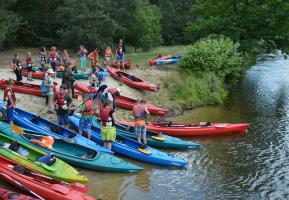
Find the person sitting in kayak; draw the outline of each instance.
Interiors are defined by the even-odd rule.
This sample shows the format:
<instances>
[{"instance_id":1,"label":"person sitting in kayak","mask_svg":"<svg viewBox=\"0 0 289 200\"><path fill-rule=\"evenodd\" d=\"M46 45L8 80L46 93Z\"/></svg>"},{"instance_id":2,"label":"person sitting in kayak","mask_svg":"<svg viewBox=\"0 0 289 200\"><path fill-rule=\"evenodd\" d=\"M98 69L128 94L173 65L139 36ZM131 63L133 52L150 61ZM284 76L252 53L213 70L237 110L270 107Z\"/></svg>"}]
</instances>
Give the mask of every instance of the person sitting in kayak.
<instances>
[{"instance_id":1,"label":"person sitting in kayak","mask_svg":"<svg viewBox=\"0 0 289 200\"><path fill-rule=\"evenodd\" d=\"M12 87L14 83L12 79L9 79L8 82L8 86L5 88L4 93L3 101L5 102L5 101L7 102L6 106L3 106L4 110L4 112L6 115L7 119L11 126L13 125L14 115L14 108L16 104L16 96L13 90L12 91Z\"/></svg>"},{"instance_id":2,"label":"person sitting in kayak","mask_svg":"<svg viewBox=\"0 0 289 200\"><path fill-rule=\"evenodd\" d=\"M90 99L88 94L85 94L82 96L83 102L81 105L81 108L80 108L82 116L81 117L79 123L79 134L82 135L83 130L86 130L87 132L88 139L92 138L91 137L91 127L92 123L93 105L93 101L91 100Z\"/></svg>"},{"instance_id":3,"label":"person sitting in kayak","mask_svg":"<svg viewBox=\"0 0 289 200\"><path fill-rule=\"evenodd\" d=\"M113 108L112 110L111 101L107 100L106 102L105 100L103 107L100 111L101 125L101 135L103 142L104 147L108 149L109 150L111 150L112 146L112 142L115 141L116 137L116 133L115 122L117 121L115 111Z\"/></svg>"},{"instance_id":4,"label":"person sitting in kayak","mask_svg":"<svg viewBox=\"0 0 289 200\"><path fill-rule=\"evenodd\" d=\"M125 70L124 66L125 56L125 54L124 56L126 50L124 45L123 44L123 40L121 39L120 38L119 43L116 49L116 54L117 60L124 70Z\"/></svg>"},{"instance_id":5,"label":"person sitting in kayak","mask_svg":"<svg viewBox=\"0 0 289 200\"><path fill-rule=\"evenodd\" d=\"M26 63L26 68L29 73L27 77L28 82L29 81L33 81L32 76L32 70L33 72L32 67L33 62L32 61L31 52L27 52Z\"/></svg>"},{"instance_id":6,"label":"person sitting in kayak","mask_svg":"<svg viewBox=\"0 0 289 200\"><path fill-rule=\"evenodd\" d=\"M135 127L134 132L137 137L138 142L143 144L143 147L146 147L147 145L146 132L146 125L145 121L146 117L150 114L145 104L145 101L143 100L137 100L136 105L134 105L133 110L133 115L135 119Z\"/></svg>"},{"instance_id":7,"label":"person sitting in kayak","mask_svg":"<svg viewBox=\"0 0 289 200\"><path fill-rule=\"evenodd\" d=\"M58 124L61 126L65 126L63 127L68 128L69 122L69 118L68 120L70 108L73 106L72 100L73 101L71 96L68 94L67 87L65 84L62 84L58 93L57 92L54 98L57 114L57 118Z\"/></svg>"}]
</instances>

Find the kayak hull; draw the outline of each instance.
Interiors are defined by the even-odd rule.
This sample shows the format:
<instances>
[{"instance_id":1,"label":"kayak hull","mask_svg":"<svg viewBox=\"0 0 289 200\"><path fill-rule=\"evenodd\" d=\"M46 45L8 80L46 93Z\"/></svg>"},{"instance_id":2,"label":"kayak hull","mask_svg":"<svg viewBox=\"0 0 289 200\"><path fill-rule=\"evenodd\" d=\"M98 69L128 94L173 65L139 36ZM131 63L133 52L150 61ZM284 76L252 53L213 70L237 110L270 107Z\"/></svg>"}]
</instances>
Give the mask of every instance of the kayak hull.
<instances>
[{"instance_id":1,"label":"kayak hull","mask_svg":"<svg viewBox=\"0 0 289 200\"><path fill-rule=\"evenodd\" d=\"M30 141L33 136L29 136L29 134L37 134L37 132L26 130L27 135L23 135L15 133L9 128L9 125L3 122L0 122L1 131L5 134L18 140L28 145L39 149L47 153L51 153L59 158L72 165L77 167L84 168L97 171L110 172L137 172L143 169L135 165L131 164L112 155L96 151L74 144L70 144L65 141L61 140L55 140L54 144L52 149L45 148L37 144Z\"/></svg>"},{"instance_id":2,"label":"kayak hull","mask_svg":"<svg viewBox=\"0 0 289 200\"><path fill-rule=\"evenodd\" d=\"M116 153L144 162L154 164L166 166L177 167L186 167L188 163L184 161L176 158L173 156L160 151L150 147L144 149L152 153L151 154L147 154L143 153L139 150L137 149L141 148L141 144L133 140L117 134L116 139L116 141L112 142L112 150ZM96 127L97 126L92 126L92 140L102 145L102 141L100 133L100 128ZM79 124L79 119L73 116L69 116L69 120L71 124L74 128L78 128Z\"/></svg>"},{"instance_id":3,"label":"kayak hull","mask_svg":"<svg viewBox=\"0 0 289 200\"><path fill-rule=\"evenodd\" d=\"M19 183L29 190L35 193L41 197L48 200L93 200L94 198L87 195L86 194L76 190L74 190L70 184L66 184L62 182L56 181L54 180L26 169L24 170L30 173L22 174L17 172L13 170L17 165L17 163L11 161L1 156L0 157L0 177L6 181L22 189L24 188L20 186L16 183ZM30 198L18 198L23 200L28 199L33 199L35 198ZM1 194L1 188L0 191Z\"/></svg>"},{"instance_id":4,"label":"kayak hull","mask_svg":"<svg viewBox=\"0 0 289 200\"><path fill-rule=\"evenodd\" d=\"M205 136L224 135L229 134L244 133L248 130L249 124L242 124L220 123L214 123L209 126L195 124L179 123L173 122L175 123L161 122L159 123L147 123L147 129L150 130L173 136L183 136L181 137L190 136ZM132 122L123 121L119 121L119 123L125 125L134 126L134 123Z\"/></svg>"},{"instance_id":5,"label":"kayak hull","mask_svg":"<svg viewBox=\"0 0 289 200\"><path fill-rule=\"evenodd\" d=\"M116 68L122 68L122 64L121 64L115 60L113 60L111 66L111 67ZM125 62L124 63L124 68L126 69L130 69L131 67L131 63L132 65L131 61L127 61Z\"/></svg>"},{"instance_id":6,"label":"kayak hull","mask_svg":"<svg viewBox=\"0 0 289 200\"><path fill-rule=\"evenodd\" d=\"M39 71L35 71L37 72L32 72L32 78L44 80L45 76L45 72ZM28 70L24 69L22 71L22 75L26 77L28 77L29 73Z\"/></svg>"},{"instance_id":7,"label":"kayak hull","mask_svg":"<svg viewBox=\"0 0 289 200\"><path fill-rule=\"evenodd\" d=\"M115 69L111 67L106 68L113 78L126 84L127 85L140 90L145 90L153 92L155 92L159 91L160 88L157 86L141 79L139 78L137 78L125 72ZM133 77L133 81L132 79Z\"/></svg>"},{"instance_id":8,"label":"kayak hull","mask_svg":"<svg viewBox=\"0 0 289 200\"><path fill-rule=\"evenodd\" d=\"M5 189L1 187L0 188L0 199L3 200L12 200L10 199L17 200L37 200L37 199L26 195L11 191L7 189ZM1 174L0 176L1 178Z\"/></svg>"}]
</instances>

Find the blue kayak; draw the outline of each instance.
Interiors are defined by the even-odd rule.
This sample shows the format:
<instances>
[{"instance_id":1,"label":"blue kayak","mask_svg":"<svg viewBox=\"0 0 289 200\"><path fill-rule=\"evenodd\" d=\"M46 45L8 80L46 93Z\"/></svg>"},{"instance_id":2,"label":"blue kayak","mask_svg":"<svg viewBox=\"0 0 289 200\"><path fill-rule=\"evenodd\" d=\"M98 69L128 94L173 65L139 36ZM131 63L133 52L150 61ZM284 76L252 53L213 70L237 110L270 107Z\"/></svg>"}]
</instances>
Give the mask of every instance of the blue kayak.
<instances>
[{"instance_id":1,"label":"blue kayak","mask_svg":"<svg viewBox=\"0 0 289 200\"><path fill-rule=\"evenodd\" d=\"M48 135L54 137L65 138L70 140L79 145L106 153L113 154L113 152L108 150L83 136L80 135L53 122L47 120L39 116L40 115L33 114L18 108L15 108L14 113L14 123L15 123L20 126L28 129L36 131L43 135ZM0 101L0 111L3 111L2 106L4 101Z\"/></svg>"},{"instance_id":2,"label":"blue kayak","mask_svg":"<svg viewBox=\"0 0 289 200\"><path fill-rule=\"evenodd\" d=\"M180 60L181 62L182 57L180 56L175 56L177 57L173 57L169 59L163 60L157 60L156 63L157 65L168 64L174 64L179 62Z\"/></svg>"},{"instance_id":3,"label":"blue kayak","mask_svg":"<svg viewBox=\"0 0 289 200\"><path fill-rule=\"evenodd\" d=\"M142 144L141 144L136 141L120 135L118 135L117 134L116 141L112 143L112 149L114 152L131 158L145 162L153 164L168 166L182 167L186 167L188 163L183 160L176 158L173 156L150 147L146 147L144 150L145 152L141 152L143 151L141 148ZM102 141L100 132L100 128L96 127L97 126L93 126L91 127L92 131L92 140L98 143L98 144L102 144ZM79 119L73 116L70 116L69 119L70 123L73 127L77 129L79 126Z\"/></svg>"},{"instance_id":4,"label":"blue kayak","mask_svg":"<svg viewBox=\"0 0 289 200\"><path fill-rule=\"evenodd\" d=\"M72 144L66 141L61 139L55 138L53 145L51 149L43 147L37 144L32 142L31 139L39 139L43 136L38 133L39 132L29 130L25 130L25 134L19 134L12 131L9 124L4 122L0 122L0 132L2 132L6 135L24 143L30 146L32 146L45 152L52 154L70 164L75 166L92 170L108 172L137 172L143 169L142 168L118 158L112 155L95 150L81 146L77 144Z\"/></svg>"}]
</instances>

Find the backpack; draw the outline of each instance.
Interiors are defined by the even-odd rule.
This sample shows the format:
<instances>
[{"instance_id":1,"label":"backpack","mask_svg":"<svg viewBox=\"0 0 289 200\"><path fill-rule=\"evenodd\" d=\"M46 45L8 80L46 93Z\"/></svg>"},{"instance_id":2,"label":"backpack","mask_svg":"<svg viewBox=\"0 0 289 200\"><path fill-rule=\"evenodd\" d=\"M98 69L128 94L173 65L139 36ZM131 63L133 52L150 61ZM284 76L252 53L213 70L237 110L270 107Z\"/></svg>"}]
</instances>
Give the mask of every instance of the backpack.
<instances>
[{"instance_id":1,"label":"backpack","mask_svg":"<svg viewBox=\"0 0 289 200\"><path fill-rule=\"evenodd\" d=\"M40 87L40 89L42 93L42 94L46 94L48 91L47 87L46 86L46 80L44 80L46 79L42 80Z\"/></svg>"}]
</instances>

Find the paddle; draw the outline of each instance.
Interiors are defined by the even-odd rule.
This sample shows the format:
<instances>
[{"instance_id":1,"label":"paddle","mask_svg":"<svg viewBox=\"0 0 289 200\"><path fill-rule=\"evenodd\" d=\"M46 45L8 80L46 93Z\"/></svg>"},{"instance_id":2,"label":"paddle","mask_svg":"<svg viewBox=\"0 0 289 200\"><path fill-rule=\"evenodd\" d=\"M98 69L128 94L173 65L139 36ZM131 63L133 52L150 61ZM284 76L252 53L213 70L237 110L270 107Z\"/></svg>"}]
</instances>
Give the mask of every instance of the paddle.
<instances>
[{"instance_id":1,"label":"paddle","mask_svg":"<svg viewBox=\"0 0 289 200\"><path fill-rule=\"evenodd\" d=\"M54 179L47 176L41 174L35 173L25 167L26 166L20 165L16 165L18 166L13 167L13 171L14 171L21 174L26 175L24 174L29 174L34 176L41 177L41 178L46 180L52 182L52 184L58 183ZM86 185L76 182L69 183L61 181L61 185L62 184L68 187L70 187L69 186L75 190L79 191L80 192L85 193L89 190L88 189L87 185ZM38 181L37 179L33 178L34 180Z\"/></svg>"},{"instance_id":2,"label":"paddle","mask_svg":"<svg viewBox=\"0 0 289 200\"><path fill-rule=\"evenodd\" d=\"M9 180L9 182L14 183L17 185L18 185L18 187L30 193L36 197L42 200L46 200L34 192L23 185L19 182L15 180L11 177L8 175L4 173L0 172L0 173L2 176L3 177L7 177L5 178Z\"/></svg>"}]
</instances>

